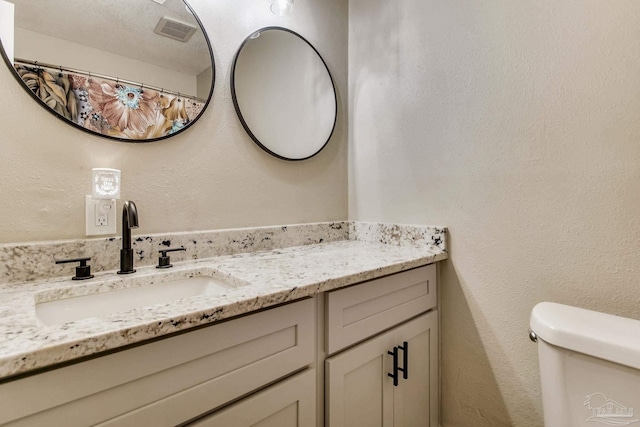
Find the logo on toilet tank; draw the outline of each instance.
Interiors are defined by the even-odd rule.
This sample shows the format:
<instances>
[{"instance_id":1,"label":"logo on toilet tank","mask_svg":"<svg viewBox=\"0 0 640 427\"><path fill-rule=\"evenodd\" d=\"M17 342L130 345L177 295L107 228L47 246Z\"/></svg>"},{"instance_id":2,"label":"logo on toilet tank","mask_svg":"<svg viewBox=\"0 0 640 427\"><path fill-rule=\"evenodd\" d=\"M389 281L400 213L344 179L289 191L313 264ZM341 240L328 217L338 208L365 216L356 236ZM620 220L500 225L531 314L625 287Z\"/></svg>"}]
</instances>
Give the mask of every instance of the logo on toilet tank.
<instances>
[{"instance_id":1,"label":"logo on toilet tank","mask_svg":"<svg viewBox=\"0 0 640 427\"><path fill-rule=\"evenodd\" d=\"M597 392L587 396L587 398L584 403L587 408L592 411L592 414L586 421L598 422L606 425L615 426L624 426L638 422L638 418L634 418L634 412L633 408L629 408L611 399L609 399L602 393Z\"/></svg>"}]
</instances>

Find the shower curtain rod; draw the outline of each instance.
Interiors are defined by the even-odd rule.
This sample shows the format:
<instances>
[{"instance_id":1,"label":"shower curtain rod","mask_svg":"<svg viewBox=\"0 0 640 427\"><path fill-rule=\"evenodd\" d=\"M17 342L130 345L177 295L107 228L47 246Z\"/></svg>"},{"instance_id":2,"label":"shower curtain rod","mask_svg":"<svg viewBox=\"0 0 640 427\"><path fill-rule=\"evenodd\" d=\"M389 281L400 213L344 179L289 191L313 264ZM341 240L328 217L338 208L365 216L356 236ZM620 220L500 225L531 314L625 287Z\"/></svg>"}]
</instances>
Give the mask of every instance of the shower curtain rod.
<instances>
[{"instance_id":1,"label":"shower curtain rod","mask_svg":"<svg viewBox=\"0 0 640 427\"><path fill-rule=\"evenodd\" d=\"M93 73L81 70L35 61L18 58L15 58L15 63L17 63L56 70L92 77L110 80L127 85L140 87L142 89L148 89L167 94L185 98L204 103L207 101L191 95L177 92L154 86L144 84L144 83L135 82L105 75Z\"/></svg>"}]
</instances>

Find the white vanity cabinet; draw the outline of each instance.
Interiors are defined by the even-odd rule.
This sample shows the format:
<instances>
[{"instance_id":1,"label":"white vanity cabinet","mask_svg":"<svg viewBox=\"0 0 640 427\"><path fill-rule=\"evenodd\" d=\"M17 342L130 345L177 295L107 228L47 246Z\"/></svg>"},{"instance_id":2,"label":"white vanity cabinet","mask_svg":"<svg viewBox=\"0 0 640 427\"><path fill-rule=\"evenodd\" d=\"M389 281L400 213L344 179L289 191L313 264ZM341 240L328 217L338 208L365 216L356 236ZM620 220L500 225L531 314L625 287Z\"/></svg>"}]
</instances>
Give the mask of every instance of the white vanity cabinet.
<instances>
[{"instance_id":1,"label":"white vanity cabinet","mask_svg":"<svg viewBox=\"0 0 640 427\"><path fill-rule=\"evenodd\" d=\"M0 426L111 426L271 427L438 426L438 329L435 264L431 264L229 320L84 361L0 384ZM388 374L397 374L397 386Z\"/></svg>"},{"instance_id":2,"label":"white vanity cabinet","mask_svg":"<svg viewBox=\"0 0 640 427\"><path fill-rule=\"evenodd\" d=\"M312 365L315 360L315 300L306 299L136 347L0 385L0 425L21 426L47 425L52 426L175 426L189 421L247 395L267 385ZM267 401L262 411L277 413L281 408Z\"/></svg>"},{"instance_id":3,"label":"white vanity cabinet","mask_svg":"<svg viewBox=\"0 0 640 427\"><path fill-rule=\"evenodd\" d=\"M430 265L327 294L327 348L330 355L354 343L359 343L328 358L325 362L325 424L330 427L368 426L403 427L438 426L438 321L436 293L436 266ZM390 374L396 376L395 384Z\"/></svg>"}]
</instances>

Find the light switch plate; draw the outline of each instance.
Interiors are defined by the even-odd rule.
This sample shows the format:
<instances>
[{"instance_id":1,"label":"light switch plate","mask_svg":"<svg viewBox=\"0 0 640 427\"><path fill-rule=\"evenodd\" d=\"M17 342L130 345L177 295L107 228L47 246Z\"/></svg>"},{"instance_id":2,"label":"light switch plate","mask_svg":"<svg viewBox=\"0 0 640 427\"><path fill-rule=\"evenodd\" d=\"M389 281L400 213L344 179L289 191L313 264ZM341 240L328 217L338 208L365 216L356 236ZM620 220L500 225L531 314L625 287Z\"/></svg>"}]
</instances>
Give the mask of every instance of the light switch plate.
<instances>
[{"instance_id":1,"label":"light switch plate","mask_svg":"<svg viewBox=\"0 0 640 427\"><path fill-rule=\"evenodd\" d=\"M116 234L116 199L95 199L90 196L86 196L85 200L86 212L86 235L89 236Z\"/></svg>"}]
</instances>

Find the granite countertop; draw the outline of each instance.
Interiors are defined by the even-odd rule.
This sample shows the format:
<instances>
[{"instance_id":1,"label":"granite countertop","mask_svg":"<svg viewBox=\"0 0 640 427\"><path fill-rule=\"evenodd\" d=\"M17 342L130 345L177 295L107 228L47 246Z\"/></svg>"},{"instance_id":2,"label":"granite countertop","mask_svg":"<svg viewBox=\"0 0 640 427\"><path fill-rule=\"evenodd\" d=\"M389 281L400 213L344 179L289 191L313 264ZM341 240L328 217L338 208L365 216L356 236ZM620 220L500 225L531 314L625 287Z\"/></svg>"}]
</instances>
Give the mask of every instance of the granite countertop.
<instances>
[{"instance_id":1,"label":"granite countertop","mask_svg":"<svg viewBox=\"0 0 640 427\"><path fill-rule=\"evenodd\" d=\"M355 232L350 239L214 257L173 263L173 268L162 270L149 266L138 267L134 275L120 276L111 271L95 273L95 279L79 282L68 279L44 280L0 286L0 380L7 378L195 327L305 297L446 259L447 255L444 239L445 228L434 229L440 234L435 242L396 241L392 243L386 238L355 239ZM200 295L160 304L123 311L115 310L107 315L87 318L57 325L44 325L36 315L36 303L144 285L162 286L164 281L200 275L211 275L221 279L231 285L228 290L216 295Z\"/></svg>"}]
</instances>

